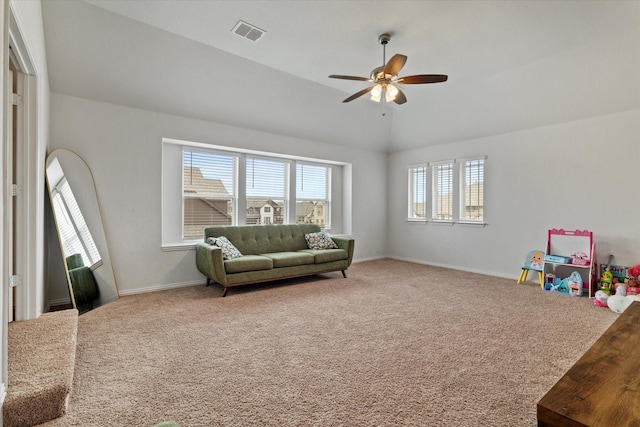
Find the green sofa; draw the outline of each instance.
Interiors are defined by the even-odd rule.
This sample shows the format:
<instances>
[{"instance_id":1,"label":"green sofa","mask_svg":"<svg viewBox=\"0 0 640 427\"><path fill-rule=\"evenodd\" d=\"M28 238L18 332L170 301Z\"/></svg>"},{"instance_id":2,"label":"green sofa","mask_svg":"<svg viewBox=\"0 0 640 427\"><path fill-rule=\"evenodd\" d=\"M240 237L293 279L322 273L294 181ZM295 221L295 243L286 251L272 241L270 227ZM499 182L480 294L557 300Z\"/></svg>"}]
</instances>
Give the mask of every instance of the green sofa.
<instances>
[{"instance_id":1,"label":"green sofa","mask_svg":"<svg viewBox=\"0 0 640 427\"><path fill-rule=\"evenodd\" d=\"M225 287L222 296L226 296L227 292L230 287L294 277L337 271L341 271L346 279L345 272L352 262L354 247L354 240L349 238L331 237L339 248L335 249L309 249L305 235L320 232L319 226L312 224L288 224L286 225L223 226L206 227L204 231L204 242L196 244L196 265L200 272L206 276L208 285L213 281ZM243 255L239 257L225 260L221 247L206 243L208 238L216 238L225 236Z\"/></svg>"},{"instance_id":2,"label":"green sofa","mask_svg":"<svg viewBox=\"0 0 640 427\"><path fill-rule=\"evenodd\" d=\"M99 297L99 289L91 269L85 266L81 254L77 253L66 258L67 269L71 283L73 292L73 298L75 302L75 308L77 308L82 312L87 310L80 310L80 307L87 305L89 310L93 309L93 301Z\"/></svg>"}]
</instances>

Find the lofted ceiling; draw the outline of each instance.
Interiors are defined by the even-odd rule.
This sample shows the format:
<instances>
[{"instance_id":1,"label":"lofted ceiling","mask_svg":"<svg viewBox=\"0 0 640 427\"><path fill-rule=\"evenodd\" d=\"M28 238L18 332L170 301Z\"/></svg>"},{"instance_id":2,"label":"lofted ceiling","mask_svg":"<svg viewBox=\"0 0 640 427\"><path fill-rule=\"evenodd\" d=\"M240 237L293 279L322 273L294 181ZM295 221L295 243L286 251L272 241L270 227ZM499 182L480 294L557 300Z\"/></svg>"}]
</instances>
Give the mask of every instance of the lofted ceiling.
<instances>
[{"instance_id":1,"label":"lofted ceiling","mask_svg":"<svg viewBox=\"0 0 640 427\"><path fill-rule=\"evenodd\" d=\"M308 139L382 151L394 151L458 141L640 108L640 1L510 1L506 0L460 1L321 1L83 0L42 0L50 85L53 92ZM376 38L386 31L393 36L387 48L387 58L398 52L409 56L401 74L448 74L447 83L404 86L408 102L400 107L392 104L384 109L365 96L344 105L341 100L367 86L364 82L329 79L330 73L368 76L372 69L382 64L382 49ZM240 37L231 31L240 19L267 31L256 43Z\"/></svg>"}]
</instances>

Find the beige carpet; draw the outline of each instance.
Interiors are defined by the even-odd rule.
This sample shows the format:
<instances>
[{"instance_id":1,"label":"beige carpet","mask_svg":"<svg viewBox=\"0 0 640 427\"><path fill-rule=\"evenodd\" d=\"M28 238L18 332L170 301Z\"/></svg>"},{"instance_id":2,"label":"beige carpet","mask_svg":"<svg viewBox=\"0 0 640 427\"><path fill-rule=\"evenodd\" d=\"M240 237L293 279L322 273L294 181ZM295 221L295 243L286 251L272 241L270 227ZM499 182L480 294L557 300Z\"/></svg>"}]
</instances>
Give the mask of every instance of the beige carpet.
<instances>
[{"instance_id":1,"label":"beige carpet","mask_svg":"<svg viewBox=\"0 0 640 427\"><path fill-rule=\"evenodd\" d=\"M76 309L44 314L36 319L8 323L8 390L3 406L3 427L13 427L32 426L64 415L67 407L67 401L72 385L75 358L78 316Z\"/></svg>"},{"instance_id":2,"label":"beige carpet","mask_svg":"<svg viewBox=\"0 0 640 427\"><path fill-rule=\"evenodd\" d=\"M517 268L513 280L509 280L391 260L355 263L344 280L339 272L316 277L235 289L225 298L219 298L221 287L198 286L126 297L80 316L74 385L67 415L46 426L149 426L164 420L176 420L182 427L199 426L536 426L535 404L617 317L611 310L594 307L591 300L544 292L533 282L516 286Z\"/></svg>"}]
</instances>

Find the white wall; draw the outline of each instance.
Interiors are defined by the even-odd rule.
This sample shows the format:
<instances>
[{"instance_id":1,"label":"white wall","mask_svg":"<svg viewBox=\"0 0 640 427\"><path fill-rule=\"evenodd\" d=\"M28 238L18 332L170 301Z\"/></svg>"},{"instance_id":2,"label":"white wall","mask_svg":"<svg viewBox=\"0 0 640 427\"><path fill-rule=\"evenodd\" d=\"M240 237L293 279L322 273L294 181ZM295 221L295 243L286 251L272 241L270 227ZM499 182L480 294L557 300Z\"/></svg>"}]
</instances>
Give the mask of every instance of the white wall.
<instances>
[{"instance_id":1,"label":"white wall","mask_svg":"<svg viewBox=\"0 0 640 427\"><path fill-rule=\"evenodd\" d=\"M161 167L162 137L352 163L353 223L351 234L356 240L355 259L376 258L387 254L386 236L387 212L383 207L387 183L387 155L380 152L351 148L320 142L277 135L208 122L51 93L51 148L69 148L83 157L91 169L94 177L117 282L121 295L191 283L204 283L204 279L195 266L195 254L194 250L165 252L161 250ZM60 277L50 277L57 289L66 286Z\"/></svg>"},{"instance_id":2,"label":"white wall","mask_svg":"<svg viewBox=\"0 0 640 427\"><path fill-rule=\"evenodd\" d=\"M640 176L640 109L506 134L395 153L389 157L389 251L394 257L517 279L527 252L532 249L545 249L548 228L585 229L593 231L599 263L605 261L610 253L615 255L614 263L621 265L640 265L640 199L637 194ZM419 224L407 222L407 166L415 163L468 157L487 154L485 166L485 227L458 225Z\"/></svg>"}]
</instances>

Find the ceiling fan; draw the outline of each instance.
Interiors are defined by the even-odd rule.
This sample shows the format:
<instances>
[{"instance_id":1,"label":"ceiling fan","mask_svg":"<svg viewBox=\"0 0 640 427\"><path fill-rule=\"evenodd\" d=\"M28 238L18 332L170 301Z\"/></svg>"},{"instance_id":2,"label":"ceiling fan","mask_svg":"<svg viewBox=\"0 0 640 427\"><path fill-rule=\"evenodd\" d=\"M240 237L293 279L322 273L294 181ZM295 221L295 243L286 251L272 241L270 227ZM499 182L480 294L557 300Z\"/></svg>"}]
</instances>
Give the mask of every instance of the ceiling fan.
<instances>
[{"instance_id":1,"label":"ceiling fan","mask_svg":"<svg viewBox=\"0 0 640 427\"><path fill-rule=\"evenodd\" d=\"M449 76L438 74L423 74L398 77L398 74L403 67L407 59L406 55L396 54L386 63L386 46L389 42L391 38L390 34L386 33L380 35L378 39L379 43L383 46L383 65L374 69L371 73L369 78L363 77L343 75L330 75L329 78L371 82L373 85L354 94L344 100L344 103L349 102L366 94L371 92L371 99L377 102L384 100L387 102L394 102L397 104L403 104L407 101L406 97L402 91L397 85L406 84L421 84L445 82Z\"/></svg>"}]
</instances>

